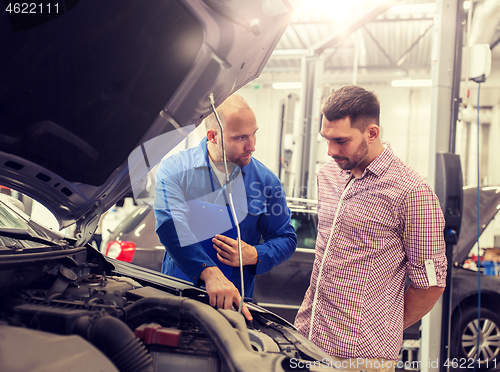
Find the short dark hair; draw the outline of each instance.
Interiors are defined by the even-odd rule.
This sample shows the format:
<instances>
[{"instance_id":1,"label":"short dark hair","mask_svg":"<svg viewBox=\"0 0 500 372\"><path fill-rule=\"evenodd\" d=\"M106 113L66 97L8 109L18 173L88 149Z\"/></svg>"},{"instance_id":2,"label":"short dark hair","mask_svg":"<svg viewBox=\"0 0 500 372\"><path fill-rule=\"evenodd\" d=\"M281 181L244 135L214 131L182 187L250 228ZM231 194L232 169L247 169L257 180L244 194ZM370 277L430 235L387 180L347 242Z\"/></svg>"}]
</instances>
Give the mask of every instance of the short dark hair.
<instances>
[{"instance_id":1,"label":"short dark hair","mask_svg":"<svg viewBox=\"0 0 500 372\"><path fill-rule=\"evenodd\" d=\"M331 94L323 105L322 112L328 121L332 121L342 119L349 117L351 121L351 127L359 129L363 133L370 123L375 123L378 127L380 114L380 102L375 94L357 85L348 85L336 90Z\"/></svg>"}]
</instances>

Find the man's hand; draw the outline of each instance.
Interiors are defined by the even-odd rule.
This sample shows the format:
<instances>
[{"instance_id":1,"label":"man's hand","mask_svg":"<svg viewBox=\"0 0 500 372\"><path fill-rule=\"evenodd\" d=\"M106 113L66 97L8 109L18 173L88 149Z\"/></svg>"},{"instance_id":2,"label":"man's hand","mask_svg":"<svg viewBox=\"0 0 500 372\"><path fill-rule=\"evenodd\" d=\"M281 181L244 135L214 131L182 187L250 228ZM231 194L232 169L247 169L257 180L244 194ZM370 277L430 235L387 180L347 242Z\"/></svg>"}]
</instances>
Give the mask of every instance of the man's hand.
<instances>
[{"instance_id":1,"label":"man's hand","mask_svg":"<svg viewBox=\"0 0 500 372\"><path fill-rule=\"evenodd\" d=\"M435 286L430 287L427 289L417 289L410 285L404 295L404 330L419 320L431 310L443 292L444 292L444 288Z\"/></svg>"},{"instance_id":2,"label":"man's hand","mask_svg":"<svg viewBox=\"0 0 500 372\"><path fill-rule=\"evenodd\" d=\"M239 266L238 241L225 236L220 235L216 235L212 240L213 246L218 252L217 258L223 263L235 267ZM244 265L252 265L257 264L258 256L256 248L253 246L241 241L242 259Z\"/></svg>"},{"instance_id":3,"label":"man's hand","mask_svg":"<svg viewBox=\"0 0 500 372\"><path fill-rule=\"evenodd\" d=\"M231 281L227 279L217 266L208 267L202 271L199 278L205 282L206 290L209 296L210 304L212 306L223 309L232 309L234 304L236 308L239 308L241 297L238 290ZM242 309L242 313L247 320L252 320L252 316L246 306L243 302Z\"/></svg>"}]
</instances>

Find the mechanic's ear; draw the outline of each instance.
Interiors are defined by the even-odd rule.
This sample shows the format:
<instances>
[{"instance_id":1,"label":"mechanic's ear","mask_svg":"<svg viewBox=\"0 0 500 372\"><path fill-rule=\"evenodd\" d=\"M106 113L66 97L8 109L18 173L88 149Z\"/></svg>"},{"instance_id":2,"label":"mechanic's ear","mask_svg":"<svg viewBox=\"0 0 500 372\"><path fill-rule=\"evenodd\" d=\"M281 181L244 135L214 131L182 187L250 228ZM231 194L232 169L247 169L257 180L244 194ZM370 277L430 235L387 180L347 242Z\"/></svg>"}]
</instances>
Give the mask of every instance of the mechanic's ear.
<instances>
[{"instance_id":1,"label":"mechanic's ear","mask_svg":"<svg viewBox=\"0 0 500 372\"><path fill-rule=\"evenodd\" d=\"M210 130L207 130L207 139L212 143L217 144L217 140L216 137L217 133L216 130L212 129L208 129Z\"/></svg>"}]
</instances>

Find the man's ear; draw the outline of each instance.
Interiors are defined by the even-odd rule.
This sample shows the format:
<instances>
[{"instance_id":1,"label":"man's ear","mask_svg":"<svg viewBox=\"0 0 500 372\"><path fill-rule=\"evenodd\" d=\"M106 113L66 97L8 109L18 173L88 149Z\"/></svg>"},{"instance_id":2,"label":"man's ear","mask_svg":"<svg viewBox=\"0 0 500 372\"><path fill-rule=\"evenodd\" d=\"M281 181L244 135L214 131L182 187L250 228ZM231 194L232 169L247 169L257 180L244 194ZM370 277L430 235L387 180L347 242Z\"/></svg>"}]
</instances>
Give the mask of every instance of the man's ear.
<instances>
[{"instance_id":1,"label":"man's ear","mask_svg":"<svg viewBox=\"0 0 500 372\"><path fill-rule=\"evenodd\" d=\"M372 142L378 138L379 138L380 134L380 127L377 125L373 123L374 124L369 124L366 130L368 135L368 141L371 142Z\"/></svg>"},{"instance_id":2,"label":"man's ear","mask_svg":"<svg viewBox=\"0 0 500 372\"><path fill-rule=\"evenodd\" d=\"M214 144L217 144L217 138L216 140L217 131L214 129L208 129L207 132L207 137L208 141Z\"/></svg>"}]
</instances>

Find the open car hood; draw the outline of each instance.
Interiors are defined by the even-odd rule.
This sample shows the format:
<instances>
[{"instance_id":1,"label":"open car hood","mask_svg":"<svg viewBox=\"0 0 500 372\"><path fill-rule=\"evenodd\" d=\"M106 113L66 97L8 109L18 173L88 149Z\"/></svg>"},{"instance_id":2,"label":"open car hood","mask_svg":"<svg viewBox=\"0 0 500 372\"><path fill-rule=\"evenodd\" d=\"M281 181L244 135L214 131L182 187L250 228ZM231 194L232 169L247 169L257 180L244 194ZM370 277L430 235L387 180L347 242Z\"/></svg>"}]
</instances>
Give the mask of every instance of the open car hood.
<instances>
[{"instance_id":1,"label":"open car hood","mask_svg":"<svg viewBox=\"0 0 500 372\"><path fill-rule=\"evenodd\" d=\"M259 75L291 18L293 10L287 0L150 0L146 1L98 0L64 0L55 8L35 8L36 14L24 14L20 11L4 12L0 18L0 74L2 83L0 90L0 184L17 190L38 200L53 212L62 229L77 221L86 241L92 235L101 213L110 207L135 184L140 191L140 182L146 173L211 113L208 95L213 92L216 106L232 93Z\"/></svg>"},{"instance_id":2,"label":"open car hood","mask_svg":"<svg viewBox=\"0 0 500 372\"><path fill-rule=\"evenodd\" d=\"M463 192L464 196L462 221L461 226L459 239L457 244L454 248L454 262L463 263L467 257L477 240L477 187L464 187ZM482 233L487 226L494 218L500 208L500 186L483 187L480 191L480 233Z\"/></svg>"}]
</instances>

